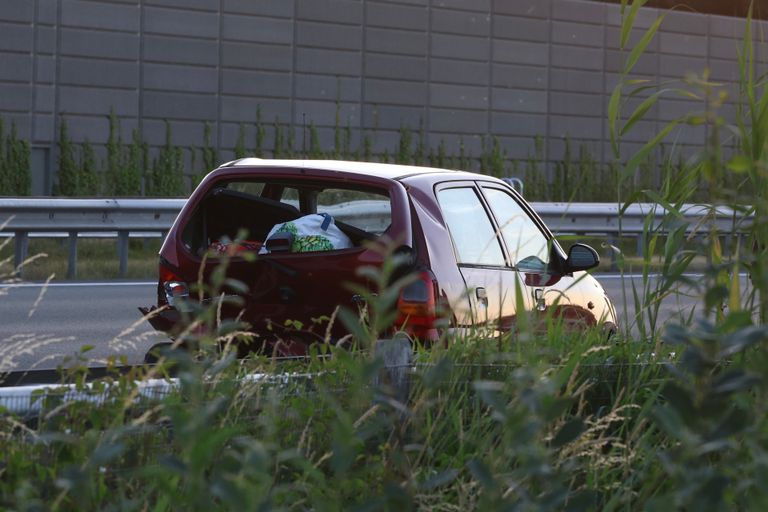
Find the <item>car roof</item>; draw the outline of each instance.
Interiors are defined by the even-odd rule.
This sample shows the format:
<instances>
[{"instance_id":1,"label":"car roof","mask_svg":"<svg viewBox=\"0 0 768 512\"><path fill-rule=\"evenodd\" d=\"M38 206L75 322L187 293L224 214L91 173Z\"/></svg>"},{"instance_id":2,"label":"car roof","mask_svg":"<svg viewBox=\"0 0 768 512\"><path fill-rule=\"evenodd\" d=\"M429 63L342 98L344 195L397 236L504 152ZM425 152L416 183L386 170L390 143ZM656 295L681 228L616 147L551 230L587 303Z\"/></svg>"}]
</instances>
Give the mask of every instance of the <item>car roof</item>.
<instances>
[{"instance_id":1,"label":"car roof","mask_svg":"<svg viewBox=\"0 0 768 512\"><path fill-rule=\"evenodd\" d=\"M284 160L272 159L244 158L223 164L218 170L246 167L255 169L262 168L299 168L341 172L358 175L374 176L386 179L398 180L407 177L429 174L449 174L452 179L474 179L479 176L475 173L456 170L406 165L352 161L326 160L308 160L296 159Z\"/></svg>"}]
</instances>

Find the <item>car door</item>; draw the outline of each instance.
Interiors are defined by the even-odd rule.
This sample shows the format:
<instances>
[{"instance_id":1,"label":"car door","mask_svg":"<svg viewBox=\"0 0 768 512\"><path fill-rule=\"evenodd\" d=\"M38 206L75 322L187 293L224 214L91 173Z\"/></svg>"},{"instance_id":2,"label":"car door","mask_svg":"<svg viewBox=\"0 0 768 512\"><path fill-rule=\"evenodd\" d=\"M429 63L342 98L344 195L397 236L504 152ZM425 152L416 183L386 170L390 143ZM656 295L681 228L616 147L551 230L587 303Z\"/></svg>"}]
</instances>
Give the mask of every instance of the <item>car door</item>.
<instances>
[{"instance_id":1,"label":"car door","mask_svg":"<svg viewBox=\"0 0 768 512\"><path fill-rule=\"evenodd\" d=\"M590 313L581 306L581 287L571 274L561 272L556 270L559 266L552 258L562 258L561 251L552 238L538 223L523 202L501 185L484 183L480 186L484 197L492 213L512 265L518 275L524 289L530 311L539 327L543 328L547 316L554 316L567 320L589 321Z\"/></svg>"},{"instance_id":2,"label":"car door","mask_svg":"<svg viewBox=\"0 0 768 512\"><path fill-rule=\"evenodd\" d=\"M506 256L499 237L488 210L480 195L480 191L473 182L452 182L438 187L436 193L444 220L452 239L456 262L464 279L473 313L473 324L501 330L507 330L516 323L517 302L521 299L525 300L522 294L516 294L514 290L521 290L517 275L512 269Z\"/></svg>"}]
</instances>

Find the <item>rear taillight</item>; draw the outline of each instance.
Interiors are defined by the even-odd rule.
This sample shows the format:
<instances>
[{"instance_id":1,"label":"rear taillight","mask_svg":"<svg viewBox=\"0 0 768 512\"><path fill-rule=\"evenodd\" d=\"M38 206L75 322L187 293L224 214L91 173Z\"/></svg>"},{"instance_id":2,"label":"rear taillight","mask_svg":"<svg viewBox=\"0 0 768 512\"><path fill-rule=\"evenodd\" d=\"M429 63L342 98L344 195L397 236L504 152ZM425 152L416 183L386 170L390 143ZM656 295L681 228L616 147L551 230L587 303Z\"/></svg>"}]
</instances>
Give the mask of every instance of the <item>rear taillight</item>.
<instances>
[{"instance_id":1,"label":"rear taillight","mask_svg":"<svg viewBox=\"0 0 768 512\"><path fill-rule=\"evenodd\" d=\"M159 269L158 298L159 305L167 304L178 309L182 309L184 301L189 298L189 288L186 282L178 274L173 267L161 258Z\"/></svg>"},{"instance_id":2,"label":"rear taillight","mask_svg":"<svg viewBox=\"0 0 768 512\"><path fill-rule=\"evenodd\" d=\"M439 294L437 283L432 273L428 271L420 271L415 280L403 288L398 299L397 308L398 313L396 323L396 327L423 341L435 341L439 337L436 327L436 322L438 318L437 301Z\"/></svg>"}]
</instances>

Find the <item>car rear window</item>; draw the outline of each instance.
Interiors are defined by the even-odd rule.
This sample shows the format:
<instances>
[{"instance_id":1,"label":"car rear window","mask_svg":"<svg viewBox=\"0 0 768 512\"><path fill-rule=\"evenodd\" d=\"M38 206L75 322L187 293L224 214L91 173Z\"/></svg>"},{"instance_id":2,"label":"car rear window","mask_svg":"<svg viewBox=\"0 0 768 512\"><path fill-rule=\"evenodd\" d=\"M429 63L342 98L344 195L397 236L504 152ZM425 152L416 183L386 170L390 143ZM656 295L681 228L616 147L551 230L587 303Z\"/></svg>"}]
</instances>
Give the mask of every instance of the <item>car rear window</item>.
<instances>
[{"instance_id":1,"label":"car rear window","mask_svg":"<svg viewBox=\"0 0 768 512\"><path fill-rule=\"evenodd\" d=\"M381 193L357 190L334 188L321 190L317 195L317 213L328 213L335 219L372 234L379 235L383 234L391 223L391 208L389 198Z\"/></svg>"},{"instance_id":2,"label":"car rear window","mask_svg":"<svg viewBox=\"0 0 768 512\"><path fill-rule=\"evenodd\" d=\"M332 216L337 226L351 239L353 246L361 246L365 241L375 239L387 230L391 222L391 204L386 190L340 186L336 182L330 183L319 181L285 181L277 179L238 179L217 181L207 192L184 229L182 237L184 243L191 252L201 254L213 248L220 251L244 232L248 248L259 250L266 240L268 234L274 226L315 213L326 213Z\"/></svg>"}]
</instances>

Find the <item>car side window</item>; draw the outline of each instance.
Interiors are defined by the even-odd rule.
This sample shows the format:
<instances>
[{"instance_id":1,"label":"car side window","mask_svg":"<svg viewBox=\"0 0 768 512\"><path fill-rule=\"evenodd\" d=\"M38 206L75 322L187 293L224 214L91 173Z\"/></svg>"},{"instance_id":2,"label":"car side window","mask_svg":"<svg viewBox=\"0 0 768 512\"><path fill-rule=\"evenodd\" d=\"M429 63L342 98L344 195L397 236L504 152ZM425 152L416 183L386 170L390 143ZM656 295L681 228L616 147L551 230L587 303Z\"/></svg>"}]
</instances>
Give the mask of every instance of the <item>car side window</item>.
<instances>
[{"instance_id":1,"label":"car side window","mask_svg":"<svg viewBox=\"0 0 768 512\"><path fill-rule=\"evenodd\" d=\"M550 242L534 221L512 195L502 190L484 187L483 192L499 225L503 238L514 266L523 269L544 270L549 262L550 248Z\"/></svg>"},{"instance_id":2,"label":"car side window","mask_svg":"<svg viewBox=\"0 0 768 512\"><path fill-rule=\"evenodd\" d=\"M476 192L472 187L441 189L437 195L442 212L455 246L459 263L494 266L504 266L505 262L499 241L491 221Z\"/></svg>"}]
</instances>

